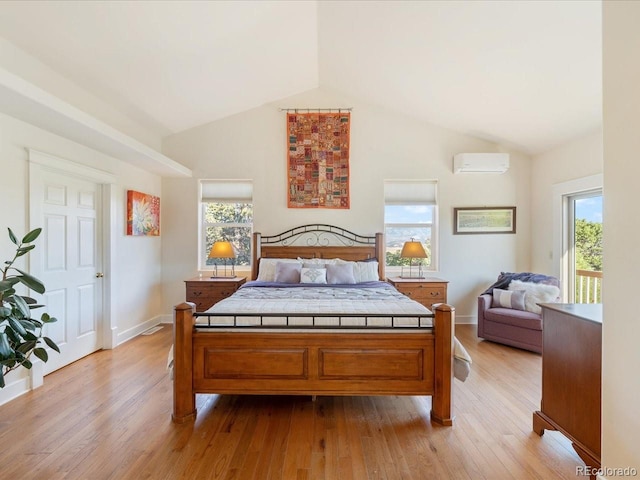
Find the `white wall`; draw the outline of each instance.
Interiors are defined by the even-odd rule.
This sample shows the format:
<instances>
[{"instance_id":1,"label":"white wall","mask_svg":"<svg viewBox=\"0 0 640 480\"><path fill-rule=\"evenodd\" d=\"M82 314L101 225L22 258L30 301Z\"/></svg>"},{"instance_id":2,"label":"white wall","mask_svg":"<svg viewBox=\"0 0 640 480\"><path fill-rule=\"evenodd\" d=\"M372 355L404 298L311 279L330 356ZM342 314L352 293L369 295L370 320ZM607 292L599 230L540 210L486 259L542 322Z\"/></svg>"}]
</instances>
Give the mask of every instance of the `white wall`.
<instances>
[{"instance_id":1,"label":"white wall","mask_svg":"<svg viewBox=\"0 0 640 480\"><path fill-rule=\"evenodd\" d=\"M192 169L195 177L187 180L163 178L163 193L169 208L164 210L167 226L163 240L163 277L165 310L170 313L172 306L184 300L184 280L197 273L197 180L203 178L248 178L254 180L254 230L270 235L305 223L331 223L365 235L382 231L384 219L383 180L421 178L439 180L440 248L440 271L435 274L450 281L448 301L456 307L459 321L476 321L476 295L494 281L500 271L529 269L529 179L530 175L529 158L517 152L511 152L511 168L505 175L453 175L452 156L459 152L502 151L498 145L431 125L372 105L360 103L332 92L317 89L165 138L163 145L163 153ZM285 113L278 111L278 107L325 108L353 107L351 133L351 208L347 210L288 209L286 203ZM506 206L517 205L517 235L452 235L453 206Z\"/></svg>"},{"instance_id":2,"label":"white wall","mask_svg":"<svg viewBox=\"0 0 640 480\"><path fill-rule=\"evenodd\" d=\"M640 409L637 402L640 397L640 349L638 345L640 330L638 307L634 301L638 294L634 279L640 267L640 226L636 211L638 202L640 170L640 136L637 131L640 120L640 31L637 26L640 15L640 3L635 2L603 1L603 44L604 170L605 195L604 208L604 247L603 268L606 280L603 286L604 319L603 328L603 393L602 464L607 467L633 467L640 471Z\"/></svg>"},{"instance_id":3,"label":"white wall","mask_svg":"<svg viewBox=\"0 0 640 480\"><path fill-rule=\"evenodd\" d=\"M12 255L14 251L6 233L8 226L20 237L28 230L28 181L27 148L35 149L65 159L80 163L112 173L117 177L112 204L115 214L113 220L115 231L113 237L114 271L106 273L114 276L113 307L112 314L116 328L117 340L121 343L151 324L157 323L161 310L161 237L126 237L126 190L132 189L161 196L161 181L159 177L13 118L0 113L0 204L3 208L0 229L0 262ZM16 372L14 379L23 377L26 372Z\"/></svg>"},{"instance_id":4,"label":"white wall","mask_svg":"<svg viewBox=\"0 0 640 480\"><path fill-rule=\"evenodd\" d=\"M590 134L572 141L551 151L533 158L531 165L531 265L532 271L553 275L557 270L558 266L553 264L552 254L553 248L552 240L554 231L553 214L553 185L580 178L603 173L602 130L598 130Z\"/></svg>"}]
</instances>

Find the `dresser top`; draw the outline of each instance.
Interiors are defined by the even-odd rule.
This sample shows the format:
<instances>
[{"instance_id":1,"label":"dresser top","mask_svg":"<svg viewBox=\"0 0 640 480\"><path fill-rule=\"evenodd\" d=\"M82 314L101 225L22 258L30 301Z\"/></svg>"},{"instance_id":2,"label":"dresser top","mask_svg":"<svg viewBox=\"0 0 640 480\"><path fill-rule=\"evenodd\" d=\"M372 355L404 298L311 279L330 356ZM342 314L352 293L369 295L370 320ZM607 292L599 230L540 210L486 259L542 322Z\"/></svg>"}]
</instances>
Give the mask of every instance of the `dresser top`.
<instances>
[{"instance_id":1,"label":"dresser top","mask_svg":"<svg viewBox=\"0 0 640 480\"><path fill-rule=\"evenodd\" d=\"M602 304L576 304L554 303L544 303L539 305L544 309L548 309L571 315L582 319L598 323L602 323Z\"/></svg>"}]
</instances>

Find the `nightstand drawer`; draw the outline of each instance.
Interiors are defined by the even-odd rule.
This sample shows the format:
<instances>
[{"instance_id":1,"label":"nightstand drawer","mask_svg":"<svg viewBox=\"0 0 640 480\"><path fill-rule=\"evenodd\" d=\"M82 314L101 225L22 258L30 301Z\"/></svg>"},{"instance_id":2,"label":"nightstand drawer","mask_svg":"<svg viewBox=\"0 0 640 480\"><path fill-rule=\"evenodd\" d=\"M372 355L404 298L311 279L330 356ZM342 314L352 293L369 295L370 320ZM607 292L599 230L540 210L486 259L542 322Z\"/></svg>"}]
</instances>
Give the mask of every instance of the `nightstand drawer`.
<instances>
[{"instance_id":1,"label":"nightstand drawer","mask_svg":"<svg viewBox=\"0 0 640 480\"><path fill-rule=\"evenodd\" d=\"M244 277L236 277L232 279L210 278L201 278L189 280L185 282L186 294L186 301L196 304L196 312L202 312L210 308L218 302L232 295L246 280Z\"/></svg>"},{"instance_id":2,"label":"nightstand drawer","mask_svg":"<svg viewBox=\"0 0 640 480\"><path fill-rule=\"evenodd\" d=\"M403 285L399 290L404 294L415 300L420 302L428 300L436 303L439 301L444 302L446 298L446 291L444 287L428 286L420 284L415 286Z\"/></svg>"}]
</instances>

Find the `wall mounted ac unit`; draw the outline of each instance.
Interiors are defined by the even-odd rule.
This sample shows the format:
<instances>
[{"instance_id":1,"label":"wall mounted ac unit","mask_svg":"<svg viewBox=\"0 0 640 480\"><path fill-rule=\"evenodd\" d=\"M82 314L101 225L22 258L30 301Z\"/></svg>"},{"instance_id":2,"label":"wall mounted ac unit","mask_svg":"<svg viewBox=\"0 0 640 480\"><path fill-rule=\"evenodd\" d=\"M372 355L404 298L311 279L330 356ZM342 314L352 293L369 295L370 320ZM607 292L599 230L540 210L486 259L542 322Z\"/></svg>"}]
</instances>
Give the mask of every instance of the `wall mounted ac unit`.
<instances>
[{"instance_id":1,"label":"wall mounted ac unit","mask_svg":"<svg viewBox=\"0 0 640 480\"><path fill-rule=\"evenodd\" d=\"M453 166L454 173L478 173L489 174L487 173L500 174L505 173L509 167L509 154L503 153L463 153L454 155Z\"/></svg>"}]
</instances>

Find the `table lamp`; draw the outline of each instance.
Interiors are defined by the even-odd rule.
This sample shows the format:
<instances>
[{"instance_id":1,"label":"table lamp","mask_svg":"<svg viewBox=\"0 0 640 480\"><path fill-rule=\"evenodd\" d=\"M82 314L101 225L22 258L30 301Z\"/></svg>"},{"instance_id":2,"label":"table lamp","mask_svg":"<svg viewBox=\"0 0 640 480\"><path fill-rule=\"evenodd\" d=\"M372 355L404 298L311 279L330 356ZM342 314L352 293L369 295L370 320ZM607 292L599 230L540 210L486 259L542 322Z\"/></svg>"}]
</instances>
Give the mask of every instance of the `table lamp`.
<instances>
[{"instance_id":1,"label":"table lamp","mask_svg":"<svg viewBox=\"0 0 640 480\"><path fill-rule=\"evenodd\" d=\"M227 241L215 241L209 253L208 258L215 259L224 259L224 275L218 275L218 267L217 262L214 261L214 277L228 277L232 278L235 277L235 270L233 262L231 265L231 274L227 276L227 259L234 259L236 256L235 252L231 243Z\"/></svg>"},{"instance_id":2,"label":"table lamp","mask_svg":"<svg viewBox=\"0 0 640 480\"><path fill-rule=\"evenodd\" d=\"M415 242L412 237L411 241L405 242L401 251L401 258L410 258L409 267L409 275L407 276L404 275L404 265L403 267L403 271L400 278L424 278L422 270L422 264L418 262L418 272L417 276L412 276L412 266L414 258L429 258L423 246L420 242L416 241Z\"/></svg>"}]
</instances>

